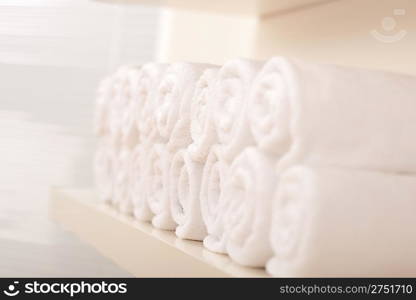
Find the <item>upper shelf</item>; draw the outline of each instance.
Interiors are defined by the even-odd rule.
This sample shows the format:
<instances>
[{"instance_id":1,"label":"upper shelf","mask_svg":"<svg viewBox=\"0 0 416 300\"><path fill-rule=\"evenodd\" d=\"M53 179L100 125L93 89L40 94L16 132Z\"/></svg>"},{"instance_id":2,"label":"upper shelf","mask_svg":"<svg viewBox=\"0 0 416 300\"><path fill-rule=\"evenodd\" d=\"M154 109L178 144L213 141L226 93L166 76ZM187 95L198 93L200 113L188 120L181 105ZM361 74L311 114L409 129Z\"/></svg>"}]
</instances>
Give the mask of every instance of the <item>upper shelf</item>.
<instances>
[{"instance_id":1,"label":"upper shelf","mask_svg":"<svg viewBox=\"0 0 416 300\"><path fill-rule=\"evenodd\" d=\"M155 5L183 9L187 9L225 13L230 13L259 16L266 16L288 12L295 10L307 8L339 0L225 0L162 0L94 0L94 1L125 4L138 4Z\"/></svg>"}]
</instances>

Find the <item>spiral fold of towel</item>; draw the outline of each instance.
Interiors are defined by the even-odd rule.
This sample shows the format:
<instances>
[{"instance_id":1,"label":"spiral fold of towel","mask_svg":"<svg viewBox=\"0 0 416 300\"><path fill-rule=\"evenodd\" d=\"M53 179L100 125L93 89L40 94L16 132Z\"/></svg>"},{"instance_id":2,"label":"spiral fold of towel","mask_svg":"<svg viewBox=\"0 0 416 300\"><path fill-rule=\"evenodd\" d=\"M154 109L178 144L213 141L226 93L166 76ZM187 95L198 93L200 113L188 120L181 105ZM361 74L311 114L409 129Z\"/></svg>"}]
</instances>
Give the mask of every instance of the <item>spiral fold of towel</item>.
<instances>
[{"instance_id":1,"label":"spiral fold of towel","mask_svg":"<svg viewBox=\"0 0 416 300\"><path fill-rule=\"evenodd\" d=\"M225 189L222 195L227 203L226 213L225 230L227 238L227 251L231 258L243 265L254 267L263 267L267 261L272 256L272 252L269 239L272 215L272 199L277 181L274 168L275 162L275 158L261 152L254 147L248 147L233 161L228 174Z\"/></svg>"},{"instance_id":2,"label":"spiral fold of towel","mask_svg":"<svg viewBox=\"0 0 416 300\"><path fill-rule=\"evenodd\" d=\"M149 153L148 160L147 197L148 205L155 216L152 218L152 224L157 228L167 230L173 230L176 228L176 224L172 218L169 199L169 176L171 155L166 148L166 144L155 144L151 149Z\"/></svg>"},{"instance_id":3,"label":"spiral fold of towel","mask_svg":"<svg viewBox=\"0 0 416 300\"><path fill-rule=\"evenodd\" d=\"M187 63L175 63L168 67L158 87L155 101L157 104L155 115L156 115L156 126L159 130L159 134L164 138L168 140L168 147L171 152L188 145L191 141L189 129L190 115L190 104L194 93L195 85L200 76L207 67L212 65Z\"/></svg>"},{"instance_id":4,"label":"spiral fold of towel","mask_svg":"<svg viewBox=\"0 0 416 300\"><path fill-rule=\"evenodd\" d=\"M148 166L147 155L148 151L145 145L140 144L133 150L131 164L131 181L132 179L131 188L131 199L133 206L133 212L134 216L137 220L144 221L151 221L154 216L149 206L148 201L147 190L148 178Z\"/></svg>"},{"instance_id":5,"label":"spiral fold of towel","mask_svg":"<svg viewBox=\"0 0 416 300\"><path fill-rule=\"evenodd\" d=\"M141 80L141 68L132 68L127 74L127 81L128 85L126 89L125 97L127 98L125 103L123 107L121 108L122 112L121 119L121 143L127 147L132 148L139 143L139 137L138 118L138 114L139 108L145 100L142 94L138 93L138 87Z\"/></svg>"},{"instance_id":6,"label":"spiral fold of towel","mask_svg":"<svg viewBox=\"0 0 416 300\"><path fill-rule=\"evenodd\" d=\"M203 242L206 248L212 251L220 253L226 253L225 215L227 200L222 194L228 173L229 165L222 157L221 150L218 145L212 147L203 169L203 173L201 185L200 200L201 210L201 214L205 223L208 233Z\"/></svg>"},{"instance_id":7,"label":"spiral fold of towel","mask_svg":"<svg viewBox=\"0 0 416 300\"><path fill-rule=\"evenodd\" d=\"M416 276L416 220L413 215L416 208L416 177L412 176L336 168L316 168L304 166L295 166L285 171L279 178L279 186L274 204L271 241L275 256L267 265L268 271L275 276L294 277L334 277Z\"/></svg>"},{"instance_id":8,"label":"spiral fold of towel","mask_svg":"<svg viewBox=\"0 0 416 300\"><path fill-rule=\"evenodd\" d=\"M132 153L131 149L126 147L122 148L118 154L116 162L116 166L115 183L113 195L114 204L119 207L121 212L127 214L131 214L133 209L132 205L131 192L130 194L132 181L131 174L130 162Z\"/></svg>"},{"instance_id":9,"label":"spiral fold of towel","mask_svg":"<svg viewBox=\"0 0 416 300\"><path fill-rule=\"evenodd\" d=\"M416 143L410 138L416 130L416 120L415 97L416 92L415 77L379 71L366 70L328 65L313 64L277 57L267 62L257 78L251 93L248 109L251 129L259 147L266 151L285 156L279 164L281 169L298 164L306 164L360 168L391 172L416 172Z\"/></svg>"},{"instance_id":10,"label":"spiral fold of towel","mask_svg":"<svg viewBox=\"0 0 416 300\"><path fill-rule=\"evenodd\" d=\"M137 115L137 126L140 132L140 135L144 137L148 137L155 128L155 110L157 106L156 98L157 88L168 66L167 64L151 63L147 63L142 66L141 71L141 75L137 89L137 92L142 96L142 100L137 107L136 113Z\"/></svg>"},{"instance_id":11,"label":"spiral fold of towel","mask_svg":"<svg viewBox=\"0 0 416 300\"><path fill-rule=\"evenodd\" d=\"M262 65L263 64L256 61L241 59L236 59L228 62L221 67L218 74L217 83L215 84L213 94L215 98L214 117L218 138L222 148L223 157L230 162L247 146L253 144L253 139L250 133L249 126L247 121L246 114L248 95L252 82Z\"/></svg>"},{"instance_id":12,"label":"spiral fold of towel","mask_svg":"<svg viewBox=\"0 0 416 300\"><path fill-rule=\"evenodd\" d=\"M217 143L217 139L214 122L214 116L215 112L214 110L216 98L213 96L213 92L217 79L219 68L208 68L202 75L196 85L195 91L191 105L191 119L190 130L192 141L192 143L189 147L189 151L192 158L197 161L205 162L211 147L213 144Z\"/></svg>"},{"instance_id":13,"label":"spiral fold of towel","mask_svg":"<svg viewBox=\"0 0 416 300\"><path fill-rule=\"evenodd\" d=\"M112 142L116 145L122 144L124 126L123 121L128 120L125 116L129 106L131 98L131 93L132 85L134 85L134 76L132 76L132 72L134 75L138 70L139 67L135 66L124 66L119 68L115 74L113 79L114 91L114 96L112 100L109 105L109 127L110 135Z\"/></svg>"},{"instance_id":14,"label":"spiral fold of towel","mask_svg":"<svg viewBox=\"0 0 416 300\"><path fill-rule=\"evenodd\" d=\"M105 136L109 131L108 125L109 123L109 107L114 95L112 76L108 76L101 81L97 90L94 111L94 115L93 130L95 135L99 137Z\"/></svg>"},{"instance_id":15,"label":"spiral fold of towel","mask_svg":"<svg viewBox=\"0 0 416 300\"><path fill-rule=\"evenodd\" d=\"M177 236L182 238L196 240L203 240L206 235L206 228L201 215L200 202L200 190L203 166L202 164L191 159L187 150L180 150L175 155L170 170L170 197L172 216L175 221L178 225L176 232Z\"/></svg>"}]
</instances>

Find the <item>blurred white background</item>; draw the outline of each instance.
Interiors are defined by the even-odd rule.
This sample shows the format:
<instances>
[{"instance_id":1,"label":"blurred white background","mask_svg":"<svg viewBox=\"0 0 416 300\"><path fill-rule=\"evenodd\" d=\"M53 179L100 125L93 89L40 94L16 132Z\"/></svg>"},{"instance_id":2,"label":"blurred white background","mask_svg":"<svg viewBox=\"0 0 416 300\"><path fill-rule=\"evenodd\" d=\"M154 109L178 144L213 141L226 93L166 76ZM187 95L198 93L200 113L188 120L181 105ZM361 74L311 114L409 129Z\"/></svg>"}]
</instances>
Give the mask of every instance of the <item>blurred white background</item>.
<instances>
[{"instance_id":1,"label":"blurred white background","mask_svg":"<svg viewBox=\"0 0 416 300\"><path fill-rule=\"evenodd\" d=\"M244 57L263 60L275 55L295 56L307 60L416 74L414 55L416 51L416 0L298 0L294 1L248 0L191 0L164 1L172 4L172 9L162 10L150 6L111 4L111 0L0 0L0 259L0 276L124 276L128 275L71 235L65 232L47 219L47 203L50 186L90 187L92 183L91 169L94 140L92 133L92 116L95 90L100 79L121 64L137 64L154 59L165 62L186 60L220 64L231 58ZM394 43L383 43L371 34L374 30L391 37L405 29L406 37ZM397 25L389 30L384 30L382 21L393 17ZM395 9L406 11L405 15L394 16ZM134 0L119 0L126 3Z\"/></svg>"},{"instance_id":2,"label":"blurred white background","mask_svg":"<svg viewBox=\"0 0 416 300\"><path fill-rule=\"evenodd\" d=\"M156 36L159 19L159 9L148 7L105 4L87 0L1 0L0 5L0 225L0 276L129 276L94 251L49 221L47 217L47 200L50 186L92 186L91 161L94 145L91 127L95 90L100 79L122 63L140 63L154 59Z\"/></svg>"}]
</instances>

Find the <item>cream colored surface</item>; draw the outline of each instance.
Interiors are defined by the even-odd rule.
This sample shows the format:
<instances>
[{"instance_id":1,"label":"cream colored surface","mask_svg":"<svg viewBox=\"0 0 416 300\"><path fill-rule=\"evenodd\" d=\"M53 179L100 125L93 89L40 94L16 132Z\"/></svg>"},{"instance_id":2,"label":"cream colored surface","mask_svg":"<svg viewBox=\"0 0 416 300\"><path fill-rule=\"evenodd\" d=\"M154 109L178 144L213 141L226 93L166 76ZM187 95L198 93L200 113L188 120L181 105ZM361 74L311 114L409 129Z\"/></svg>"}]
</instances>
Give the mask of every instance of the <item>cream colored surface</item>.
<instances>
[{"instance_id":1,"label":"cream colored surface","mask_svg":"<svg viewBox=\"0 0 416 300\"><path fill-rule=\"evenodd\" d=\"M131 218L115 212L111 207L100 204L96 201L96 196L92 190L82 190L60 189L54 188L51 193L51 212L54 219L60 222L63 226L77 234L83 240L93 245L102 254L110 258L121 267L137 277L263 277L267 276L263 269L245 268L234 263L226 256L212 253L204 249L201 242L177 239L174 232L155 229L148 223L137 222Z\"/></svg>"},{"instance_id":2,"label":"cream colored surface","mask_svg":"<svg viewBox=\"0 0 416 300\"><path fill-rule=\"evenodd\" d=\"M296 57L313 61L397 71L416 74L416 1L410 0L351 0L347 1L336 1L328 4L283 15L276 15L272 18L267 18L260 21L257 28L253 57L260 59L266 59L274 55L282 55ZM375 38L370 31L376 30L381 34L390 37L397 35L398 41L390 43L385 43ZM384 30L381 23L385 17L393 17L396 23L396 27L389 31ZM394 15L394 9L405 9L405 15ZM406 34L401 40L399 35L402 30L406 30Z\"/></svg>"},{"instance_id":3,"label":"cream colored surface","mask_svg":"<svg viewBox=\"0 0 416 300\"><path fill-rule=\"evenodd\" d=\"M225 60L237 57L247 57L251 56L255 40L256 25L257 21L255 17L216 14L208 12L184 10L167 9L162 13L159 36L157 59L162 62L186 61L191 62L199 62L219 64L223 63Z\"/></svg>"},{"instance_id":4,"label":"cream colored surface","mask_svg":"<svg viewBox=\"0 0 416 300\"><path fill-rule=\"evenodd\" d=\"M227 13L253 15L262 15L294 9L301 7L318 4L330 1L337 1L335 0L208 0L210 1L204 0L94 0L99 2L110 3L142 4L153 5L162 5L168 7L182 9L189 9L203 11L207 11L219 13Z\"/></svg>"},{"instance_id":5,"label":"cream colored surface","mask_svg":"<svg viewBox=\"0 0 416 300\"><path fill-rule=\"evenodd\" d=\"M312 5L301 5L291 9L279 10L259 17L255 14L243 16L232 14L217 14L207 10L199 11L172 9L165 11L161 19L159 51L157 58L162 61L176 61L181 60L207 62L221 64L230 58L243 57L264 60L276 55L290 56L313 61L396 71L412 74L416 74L416 61L413 56L416 51L416 1L408 0L334 0ZM381 41L380 37L386 37L390 42Z\"/></svg>"}]
</instances>

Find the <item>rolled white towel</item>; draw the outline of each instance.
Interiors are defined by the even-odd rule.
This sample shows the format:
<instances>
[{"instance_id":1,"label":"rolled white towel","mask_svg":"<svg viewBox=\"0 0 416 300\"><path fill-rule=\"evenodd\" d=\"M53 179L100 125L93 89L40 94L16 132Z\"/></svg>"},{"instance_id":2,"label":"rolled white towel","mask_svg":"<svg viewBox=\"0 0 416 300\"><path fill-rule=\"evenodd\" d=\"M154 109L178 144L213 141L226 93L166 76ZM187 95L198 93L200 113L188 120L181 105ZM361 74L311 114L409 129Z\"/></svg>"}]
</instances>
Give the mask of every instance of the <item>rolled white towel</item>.
<instances>
[{"instance_id":1,"label":"rolled white towel","mask_svg":"<svg viewBox=\"0 0 416 300\"><path fill-rule=\"evenodd\" d=\"M416 276L416 221L414 214L416 207L416 177L412 176L359 170L337 168L315 168L303 166L294 166L283 173L279 179L279 184L274 202L271 241L275 256L267 263L267 270L275 276L304 277L371 277Z\"/></svg>"},{"instance_id":2,"label":"rolled white towel","mask_svg":"<svg viewBox=\"0 0 416 300\"><path fill-rule=\"evenodd\" d=\"M140 137L138 124L143 104L145 96L139 92L139 88L141 83L142 73L142 68L131 68L127 73L127 83L125 95L126 99L124 105L125 106L121 108L122 112L121 117L121 143L130 148L134 148L139 142Z\"/></svg>"},{"instance_id":3,"label":"rolled white towel","mask_svg":"<svg viewBox=\"0 0 416 300\"><path fill-rule=\"evenodd\" d=\"M116 164L115 175L115 184L113 190L114 205L119 208L122 213L127 214L131 214L133 211L133 206L131 196L131 157L132 150L127 147L123 147L120 151L118 157L118 163Z\"/></svg>"},{"instance_id":4,"label":"rolled white towel","mask_svg":"<svg viewBox=\"0 0 416 300\"><path fill-rule=\"evenodd\" d=\"M99 141L99 143L97 146L94 158L94 178L95 186L97 189L100 200L109 204L112 200L113 196L114 170L114 165L113 156L111 150L111 144L104 138Z\"/></svg>"},{"instance_id":5,"label":"rolled white towel","mask_svg":"<svg viewBox=\"0 0 416 300\"><path fill-rule=\"evenodd\" d=\"M191 119L190 130L192 141L192 143L189 147L189 153L193 159L201 162L205 161L213 144L217 142L217 138L214 123L214 104L215 98L213 95L213 91L217 78L219 68L208 68L203 74L197 82L191 105Z\"/></svg>"},{"instance_id":6,"label":"rolled white towel","mask_svg":"<svg viewBox=\"0 0 416 300\"><path fill-rule=\"evenodd\" d=\"M170 205L173 218L178 225L176 229L176 235L181 238L195 240L203 240L207 234L206 228L202 218L200 204L200 189L202 176L203 164L195 161L191 159L187 150L184 149L180 150L174 155L170 170L170 178L169 182L170 188Z\"/></svg>"},{"instance_id":7,"label":"rolled white towel","mask_svg":"<svg viewBox=\"0 0 416 300\"><path fill-rule=\"evenodd\" d=\"M269 238L270 234L273 197L277 182L277 178L274 167L276 161L275 157L263 153L254 147L247 147L233 162L230 169L222 196L227 199L226 212L225 230L227 238L227 251L232 259L242 265L254 267L264 267L267 261L272 255L272 251Z\"/></svg>"},{"instance_id":8,"label":"rolled white towel","mask_svg":"<svg viewBox=\"0 0 416 300\"><path fill-rule=\"evenodd\" d=\"M416 143L413 137L416 130L416 77L378 71L308 63L277 57L268 61L255 81L250 95L248 114L253 135L261 149L280 155L289 151L280 164L280 169L297 164L304 164L353 167L387 171L416 172Z\"/></svg>"},{"instance_id":9,"label":"rolled white towel","mask_svg":"<svg viewBox=\"0 0 416 300\"><path fill-rule=\"evenodd\" d=\"M152 224L157 228L167 230L173 230L176 228L176 224L172 217L171 212L169 198L169 173L171 162L171 155L166 148L166 144L155 144L150 149L148 156L148 168L147 199L150 208L154 215L155 215L152 220Z\"/></svg>"},{"instance_id":10,"label":"rolled white towel","mask_svg":"<svg viewBox=\"0 0 416 300\"><path fill-rule=\"evenodd\" d=\"M206 227L208 235L203 241L204 246L211 251L221 253L226 253L226 239L224 226L225 218L225 214L227 199L221 196L228 173L229 165L226 160L222 158L220 149L218 145L214 145L211 149L203 169L200 197L201 213Z\"/></svg>"},{"instance_id":11,"label":"rolled white towel","mask_svg":"<svg viewBox=\"0 0 416 300\"><path fill-rule=\"evenodd\" d=\"M108 76L101 81L97 90L96 94L96 98L94 110L94 116L93 129L95 135L101 137L105 135L108 135L109 131L109 110L111 101L113 97L113 80L112 76Z\"/></svg>"},{"instance_id":12,"label":"rolled white towel","mask_svg":"<svg viewBox=\"0 0 416 300\"><path fill-rule=\"evenodd\" d=\"M130 98L130 81L129 72L133 69L139 68L136 66L122 66L117 70L113 76L113 98L110 102L109 113L109 124L110 134L113 144L117 144L121 143L122 137L122 132L124 116L125 112L127 109Z\"/></svg>"},{"instance_id":13,"label":"rolled white towel","mask_svg":"<svg viewBox=\"0 0 416 300\"><path fill-rule=\"evenodd\" d=\"M146 190L148 182L148 151L146 145L141 144L136 146L132 153L131 190L131 197L133 205L133 211L134 217L138 220L148 222L146 221L151 221L154 215L151 210L148 203L147 198L147 190Z\"/></svg>"},{"instance_id":14,"label":"rolled white towel","mask_svg":"<svg viewBox=\"0 0 416 300\"><path fill-rule=\"evenodd\" d=\"M156 144L166 144L166 140L160 136L159 131L156 129L158 128L152 128L146 136L143 136L143 140L141 142L147 147L151 147Z\"/></svg>"},{"instance_id":15,"label":"rolled white towel","mask_svg":"<svg viewBox=\"0 0 416 300\"><path fill-rule=\"evenodd\" d=\"M219 142L223 148L223 155L230 163L239 153L245 146L255 143L251 135L245 112L247 105L248 94L253 80L263 64L259 62L242 59L236 59L228 62L221 67L218 75L218 79L213 92L215 98L214 119Z\"/></svg>"},{"instance_id":16,"label":"rolled white towel","mask_svg":"<svg viewBox=\"0 0 416 300\"><path fill-rule=\"evenodd\" d=\"M141 75L137 91L142 98L137 109L139 111L138 126L141 136L148 136L155 127L156 129L155 116L155 110L157 107L157 88L168 66L167 64L163 64L150 62L143 65L141 69Z\"/></svg>"},{"instance_id":17,"label":"rolled white towel","mask_svg":"<svg viewBox=\"0 0 416 300\"><path fill-rule=\"evenodd\" d=\"M205 64L181 63L174 63L168 67L157 90L156 101L157 105L156 116L156 125L162 137L169 140L169 148L171 152L188 145L191 141L189 129L190 115L190 106L196 83L205 69L213 66Z\"/></svg>"}]
</instances>

